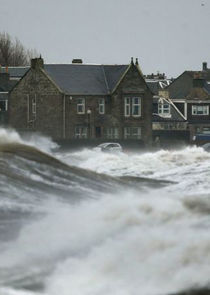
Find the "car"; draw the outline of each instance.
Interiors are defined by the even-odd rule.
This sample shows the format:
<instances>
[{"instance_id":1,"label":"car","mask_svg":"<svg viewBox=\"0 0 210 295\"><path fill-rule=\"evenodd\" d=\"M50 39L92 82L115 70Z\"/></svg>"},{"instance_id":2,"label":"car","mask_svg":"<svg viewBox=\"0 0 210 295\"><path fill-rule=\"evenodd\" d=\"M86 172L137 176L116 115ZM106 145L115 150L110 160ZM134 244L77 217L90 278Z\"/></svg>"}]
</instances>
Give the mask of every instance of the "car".
<instances>
[{"instance_id":1,"label":"car","mask_svg":"<svg viewBox=\"0 0 210 295\"><path fill-rule=\"evenodd\" d=\"M205 151L210 152L210 143L207 143L201 146Z\"/></svg>"},{"instance_id":2,"label":"car","mask_svg":"<svg viewBox=\"0 0 210 295\"><path fill-rule=\"evenodd\" d=\"M122 148L120 144L119 143L115 143L109 142L107 143L103 143L97 146L95 149L98 150L105 152L122 152Z\"/></svg>"}]
</instances>

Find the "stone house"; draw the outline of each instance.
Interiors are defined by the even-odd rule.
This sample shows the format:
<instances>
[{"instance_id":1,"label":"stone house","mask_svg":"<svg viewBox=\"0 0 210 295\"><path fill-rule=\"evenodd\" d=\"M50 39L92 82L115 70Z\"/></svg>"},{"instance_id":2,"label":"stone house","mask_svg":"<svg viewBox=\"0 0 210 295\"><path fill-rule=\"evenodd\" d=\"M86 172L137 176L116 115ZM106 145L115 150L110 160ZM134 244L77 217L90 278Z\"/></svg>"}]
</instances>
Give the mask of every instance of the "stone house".
<instances>
[{"instance_id":1,"label":"stone house","mask_svg":"<svg viewBox=\"0 0 210 295\"><path fill-rule=\"evenodd\" d=\"M152 94L144 79L138 64L137 58L135 65L132 58L130 65L93 65L83 64L81 60L73 60L72 64L44 64L42 57L31 60L31 66L15 86L10 93L9 104L9 124L21 132L35 131L50 136L57 141L80 142L100 142L104 141L135 142L138 144L150 144L152 139Z\"/></svg>"},{"instance_id":2,"label":"stone house","mask_svg":"<svg viewBox=\"0 0 210 295\"><path fill-rule=\"evenodd\" d=\"M9 92L16 84L17 83L28 68L29 67L1 67L0 65L0 126L7 126L8 122L8 104Z\"/></svg>"}]
</instances>

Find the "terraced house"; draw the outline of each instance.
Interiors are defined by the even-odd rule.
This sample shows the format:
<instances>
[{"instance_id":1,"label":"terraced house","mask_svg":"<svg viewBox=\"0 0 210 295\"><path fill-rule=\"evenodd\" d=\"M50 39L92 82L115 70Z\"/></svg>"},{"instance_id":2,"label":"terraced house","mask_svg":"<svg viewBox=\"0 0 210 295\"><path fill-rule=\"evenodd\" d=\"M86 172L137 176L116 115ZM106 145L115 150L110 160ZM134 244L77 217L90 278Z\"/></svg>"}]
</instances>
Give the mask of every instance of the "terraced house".
<instances>
[{"instance_id":1,"label":"terraced house","mask_svg":"<svg viewBox=\"0 0 210 295\"><path fill-rule=\"evenodd\" d=\"M188 136L191 142L194 142L194 139L198 138L209 141L210 139L210 114L209 110L210 106L210 70L207 66L207 62L204 62L201 71L185 71L178 77L167 87L163 90L159 91L159 95L167 99L170 99L186 120L188 128L187 130L189 135Z\"/></svg>"},{"instance_id":2,"label":"terraced house","mask_svg":"<svg viewBox=\"0 0 210 295\"><path fill-rule=\"evenodd\" d=\"M136 142L140 144L150 144L152 137L152 94L144 79L138 64L138 60L134 63L132 58L130 64L124 65L95 65L83 64L81 60L73 60L71 64L44 64L42 57L31 60L31 66L26 72L10 93L9 104L9 125L22 132L29 131L37 131L43 134L50 136L55 140L81 141L105 141Z\"/></svg>"}]
</instances>

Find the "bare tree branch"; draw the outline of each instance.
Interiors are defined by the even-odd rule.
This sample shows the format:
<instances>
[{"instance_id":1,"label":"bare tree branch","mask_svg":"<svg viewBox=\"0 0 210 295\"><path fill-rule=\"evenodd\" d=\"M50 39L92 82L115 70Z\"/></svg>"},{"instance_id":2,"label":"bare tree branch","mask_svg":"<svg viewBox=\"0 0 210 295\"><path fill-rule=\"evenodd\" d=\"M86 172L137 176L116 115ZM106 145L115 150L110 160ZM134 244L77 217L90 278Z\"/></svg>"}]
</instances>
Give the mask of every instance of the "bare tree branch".
<instances>
[{"instance_id":1,"label":"bare tree branch","mask_svg":"<svg viewBox=\"0 0 210 295\"><path fill-rule=\"evenodd\" d=\"M17 38L13 41L11 37L8 33L4 32L0 34L0 65L5 66L22 66L29 65L30 63L30 59L36 57L38 57L38 52L34 49L25 49L21 42L17 39Z\"/></svg>"}]
</instances>

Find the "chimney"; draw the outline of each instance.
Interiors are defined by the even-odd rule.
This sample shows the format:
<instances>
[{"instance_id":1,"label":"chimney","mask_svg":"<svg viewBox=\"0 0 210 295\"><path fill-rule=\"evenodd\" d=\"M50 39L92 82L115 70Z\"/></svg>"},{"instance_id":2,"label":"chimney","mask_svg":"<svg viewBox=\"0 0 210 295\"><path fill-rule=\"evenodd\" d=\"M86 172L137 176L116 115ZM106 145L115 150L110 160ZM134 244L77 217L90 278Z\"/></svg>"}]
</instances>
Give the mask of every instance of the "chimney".
<instances>
[{"instance_id":1,"label":"chimney","mask_svg":"<svg viewBox=\"0 0 210 295\"><path fill-rule=\"evenodd\" d=\"M35 58L31 59L31 67L32 69L43 68L44 66L44 61L41 56L41 54L39 58Z\"/></svg>"},{"instance_id":2,"label":"chimney","mask_svg":"<svg viewBox=\"0 0 210 295\"><path fill-rule=\"evenodd\" d=\"M136 58L136 60L135 65L139 65L138 60L138 58Z\"/></svg>"},{"instance_id":3,"label":"chimney","mask_svg":"<svg viewBox=\"0 0 210 295\"><path fill-rule=\"evenodd\" d=\"M203 62L202 65L202 69L203 71L207 71L208 67L207 69L207 62Z\"/></svg>"},{"instance_id":4,"label":"chimney","mask_svg":"<svg viewBox=\"0 0 210 295\"><path fill-rule=\"evenodd\" d=\"M72 62L72 64L83 64L83 63L82 59L73 59Z\"/></svg>"},{"instance_id":5,"label":"chimney","mask_svg":"<svg viewBox=\"0 0 210 295\"><path fill-rule=\"evenodd\" d=\"M131 65L134 65L133 58L132 56L131 59Z\"/></svg>"}]
</instances>

